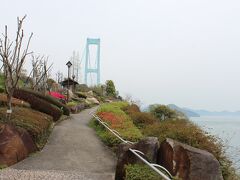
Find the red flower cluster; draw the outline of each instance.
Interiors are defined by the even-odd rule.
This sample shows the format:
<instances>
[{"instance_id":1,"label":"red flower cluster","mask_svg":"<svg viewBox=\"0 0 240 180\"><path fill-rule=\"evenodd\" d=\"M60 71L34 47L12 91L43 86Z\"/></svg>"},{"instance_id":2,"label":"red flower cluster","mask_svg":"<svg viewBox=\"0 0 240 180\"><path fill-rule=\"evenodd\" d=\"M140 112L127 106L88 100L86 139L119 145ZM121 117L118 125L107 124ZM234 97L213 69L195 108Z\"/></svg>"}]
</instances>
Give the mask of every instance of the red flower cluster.
<instances>
[{"instance_id":1,"label":"red flower cluster","mask_svg":"<svg viewBox=\"0 0 240 180\"><path fill-rule=\"evenodd\" d=\"M121 128L123 123L123 119L119 116L116 116L114 113L110 112L99 112L97 115L104 121L108 123L111 127L111 128L115 129L117 128Z\"/></svg>"}]
</instances>

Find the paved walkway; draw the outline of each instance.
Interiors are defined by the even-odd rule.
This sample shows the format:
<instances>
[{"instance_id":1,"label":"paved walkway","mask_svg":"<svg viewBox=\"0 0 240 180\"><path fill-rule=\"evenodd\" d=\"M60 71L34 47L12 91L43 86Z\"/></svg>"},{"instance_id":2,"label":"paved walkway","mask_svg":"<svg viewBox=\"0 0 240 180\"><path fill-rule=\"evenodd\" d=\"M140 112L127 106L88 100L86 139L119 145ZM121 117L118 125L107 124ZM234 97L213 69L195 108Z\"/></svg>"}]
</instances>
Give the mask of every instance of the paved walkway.
<instances>
[{"instance_id":1,"label":"paved walkway","mask_svg":"<svg viewBox=\"0 0 240 180\"><path fill-rule=\"evenodd\" d=\"M42 151L37 153L13 166L4 170L0 171L0 179L28 179L32 180L45 179L64 179L71 180L69 179L80 180L113 180L114 178L115 165L116 161L114 154L101 142L95 134L94 130L88 127L88 123L91 117L88 113L96 109L96 108L84 110L84 111L78 114L72 115L70 120L66 120L56 125L49 139L49 141Z\"/></svg>"}]
</instances>

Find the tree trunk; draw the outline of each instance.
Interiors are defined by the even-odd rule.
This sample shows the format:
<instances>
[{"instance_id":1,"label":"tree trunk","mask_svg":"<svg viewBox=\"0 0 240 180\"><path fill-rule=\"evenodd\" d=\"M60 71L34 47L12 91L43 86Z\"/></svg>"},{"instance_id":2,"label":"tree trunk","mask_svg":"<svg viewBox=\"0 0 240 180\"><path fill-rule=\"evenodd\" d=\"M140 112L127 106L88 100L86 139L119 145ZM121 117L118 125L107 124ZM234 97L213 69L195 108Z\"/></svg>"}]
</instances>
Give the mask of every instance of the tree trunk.
<instances>
[{"instance_id":1,"label":"tree trunk","mask_svg":"<svg viewBox=\"0 0 240 180\"><path fill-rule=\"evenodd\" d=\"M9 92L7 95L7 114L6 114L8 122L10 121L12 112L12 98L13 92Z\"/></svg>"}]
</instances>

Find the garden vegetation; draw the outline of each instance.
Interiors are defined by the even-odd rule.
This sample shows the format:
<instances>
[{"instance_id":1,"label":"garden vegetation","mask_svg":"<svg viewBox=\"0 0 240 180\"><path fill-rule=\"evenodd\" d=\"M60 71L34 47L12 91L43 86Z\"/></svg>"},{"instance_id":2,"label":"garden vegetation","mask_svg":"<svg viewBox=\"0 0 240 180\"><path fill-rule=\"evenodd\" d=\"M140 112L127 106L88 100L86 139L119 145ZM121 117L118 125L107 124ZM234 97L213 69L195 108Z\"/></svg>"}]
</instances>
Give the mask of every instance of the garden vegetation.
<instances>
[{"instance_id":1,"label":"garden vegetation","mask_svg":"<svg viewBox=\"0 0 240 180\"><path fill-rule=\"evenodd\" d=\"M171 138L178 141L200 149L206 150L214 155L220 163L221 168L224 179L229 180L239 179L231 161L226 157L223 143L217 138L207 133L190 121L184 116L180 117L178 112L172 110L165 106L156 106L148 112L141 112L139 107L134 104L129 105L127 102L112 102L114 103L102 104L98 110L97 115L104 121L108 123L110 127L118 131L122 136L126 140L136 141L144 137L151 136L158 137L160 143L167 138ZM145 178L144 174L149 174L150 178L152 176L152 172L150 173L148 168L147 168L142 165L126 165L126 179L132 180ZM96 129L97 133L104 142L111 147L116 147L120 142L101 125L99 125L96 121L92 121L91 125Z\"/></svg>"}]
</instances>

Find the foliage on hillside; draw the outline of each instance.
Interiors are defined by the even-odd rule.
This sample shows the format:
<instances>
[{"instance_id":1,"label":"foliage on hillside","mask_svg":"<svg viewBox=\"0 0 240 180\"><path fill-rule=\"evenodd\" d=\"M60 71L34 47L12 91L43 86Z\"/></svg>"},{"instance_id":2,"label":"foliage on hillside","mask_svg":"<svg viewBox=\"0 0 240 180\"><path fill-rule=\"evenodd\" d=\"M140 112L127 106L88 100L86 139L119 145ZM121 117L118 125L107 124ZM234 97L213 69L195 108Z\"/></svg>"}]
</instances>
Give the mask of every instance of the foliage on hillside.
<instances>
[{"instance_id":1,"label":"foliage on hillside","mask_svg":"<svg viewBox=\"0 0 240 180\"><path fill-rule=\"evenodd\" d=\"M208 134L196 125L187 119L182 119L183 115L179 118L178 113L171 110L165 108L165 107L155 112L154 111L148 112L141 112L139 107L134 104L130 105L125 102L110 103L102 105L99 109L97 114L102 119L109 124L110 127L117 130L124 138L130 140L134 138L130 137L137 134L143 134L143 136L153 136L158 137L160 143L167 138L171 138L183 143L190 145L194 147L206 150L213 154L219 161L221 166L223 175L225 179L236 179L236 174L231 162L226 158L223 144L215 137ZM94 126L97 131L97 133L106 144L111 146L116 145L120 142L102 126L95 122ZM130 165L127 170L128 172L127 179L132 180L140 178L135 174L145 171L144 168L137 165ZM156 115L156 113L166 113L163 121L162 115ZM129 124L126 126L123 124L125 119Z\"/></svg>"},{"instance_id":2,"label":"foliage on hillside","mask_svg":"<svg viewBox=\"0 0 240 180\"><path fill-rule=\"evenodd\" d=\"M136 126L140 129L144 128L148 125L152 124L158 121L158 119L153 115L149 113L145 112L141 112L139 107L135 104L130 104L132 105L129 105L123 108L124 111L128 114L135 125Z\"/></svg>"},{"instance_id":3,"label":"foliage on hillside","mask_svg":"<svg viewBox=\"0 0 240 180\"><path fill-rule=\"evenodd\" d=\"M20 127L26 129L32 137L38 148L42 148L43 146L46 142L50 132L52 126L53 120L52 122L52 117L46 114L33 110L29 108L19 107L15 107L11 116L11 122L7 122L17 126L15 127ZM6 112L7 108L5 107L1 107L0 110L0 122L4 122L5 123Z\"/></svg>"},{"instance_id":4,"label":"foliage on hillside","mask_svg":"<svg viewBox=\"0 0 240 180\"><path fill-rule=\"evenodd\" d=\"M112 102L114 103L105 104L101 105L99 109L98 110L97 115L113 129L119 132L124 139L131 141L136 141L143 137L140 131L133 123L131 119L121 108L128 106L128 102ZM95 129L97 133L100 137L108 146L113 147L120 143L122 143L121 142L101 125L96 121L93 121L91 124Z\"/></svg>"},{"instance_id":5,"label":"foliage on hillside","mask_svg":"<svg viewBox=\"0 0 240 180\"><path fill-rule=\"evenodd\" d=\"M134 109L130 107L125 110L129 115L132 119L136 126L139 127L141 131L144 136L153 136L158 137L160 143L167 138L170 138L197 148L206 150L211 153L219 160L222 170L223 175L225 179L234 179L236 176L232 164L228 159L225 154L224 146L219 139L214 136L208 134L195 124L187 119L178 119L177 112L171 112L166 108L161 106L163 111L159 110L159 108L156 112L152 110L151 113L141 112L130 110L127 109ZM167 113L165 115L169 117L162 121L162 115L156 115L156 113Z\"/></svg>"}]
</instances>

